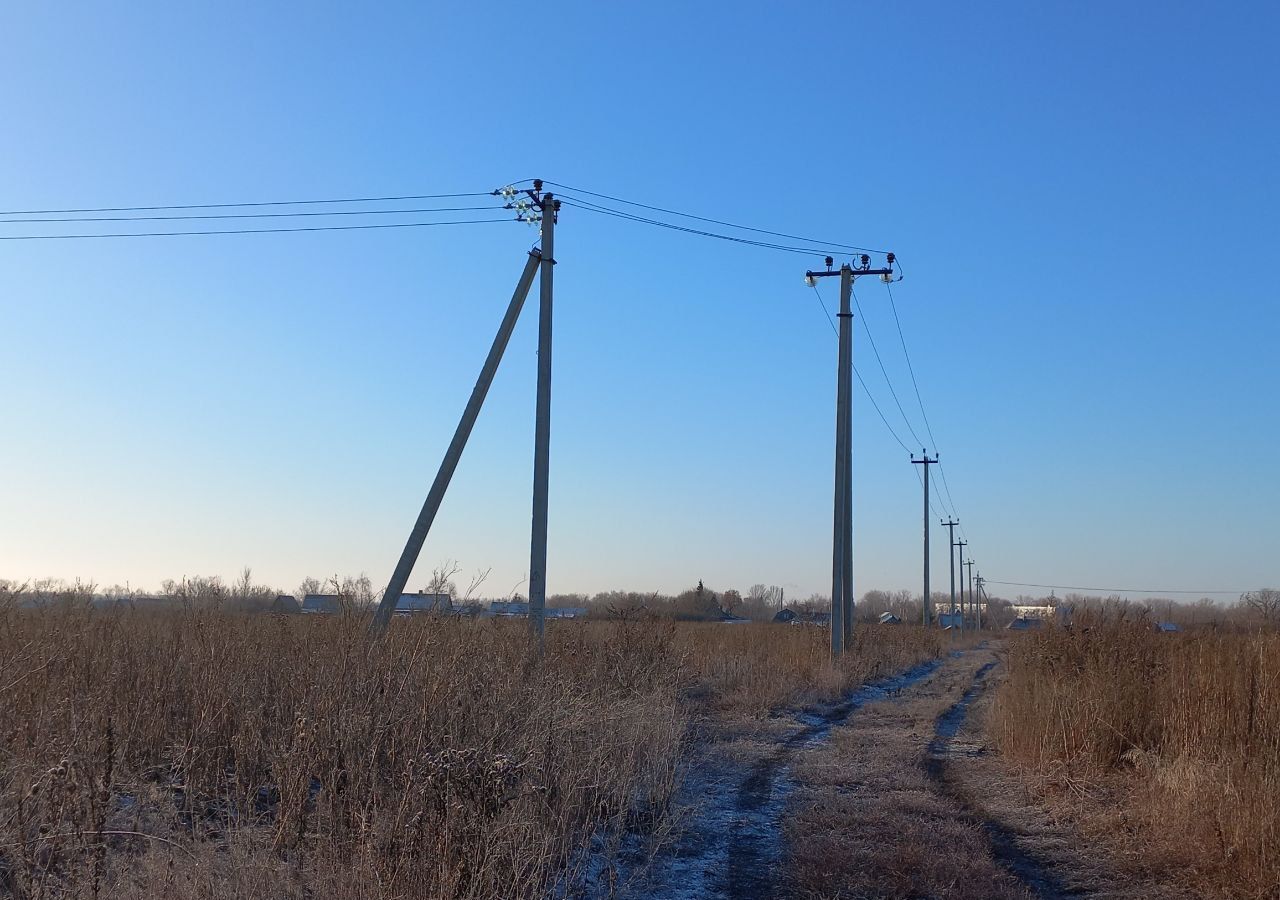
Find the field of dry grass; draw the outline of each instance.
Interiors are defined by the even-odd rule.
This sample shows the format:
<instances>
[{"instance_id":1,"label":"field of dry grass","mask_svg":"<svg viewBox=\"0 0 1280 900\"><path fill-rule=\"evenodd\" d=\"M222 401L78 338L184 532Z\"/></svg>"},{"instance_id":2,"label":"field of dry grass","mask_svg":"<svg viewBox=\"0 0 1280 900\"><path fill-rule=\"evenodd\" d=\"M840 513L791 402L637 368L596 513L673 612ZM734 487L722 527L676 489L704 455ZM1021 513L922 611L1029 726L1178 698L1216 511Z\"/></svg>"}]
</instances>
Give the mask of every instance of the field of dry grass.
<instances>
[{"instance_id":1,"label":"field of dry grass","mask_svg":"<svg viewBox=\"0 0 1280 900\"><path fill-rule=\"evenodd\" d=\"M1059 802L1076 807L1085 825L1099 837L1125 844L1133 864L1180 872L1179 878L1206 896L1267 897L1280 895L1280 656L1280 635L1273 633L1229 633L1157 634L1146 622L1120 619L1077 622L1075 627L1018 636L1008 650L1008 677L994 704L989 726L1003 753L1020 764Z\"/></svg>"},{"instance_id":2,"label":"field of dry grass","mask_svg":"<svg viewBox=\"0 0 1280 900\"><path fill-rule=\"evenodd\" d=\"M534 897L571 880L622 830L667 816L693 718L758 718L777 705L837 694L856 683L937 652L935 639L911 628L859 636L860 650L842 670L832 670L823 629L758 625L677 625L662 622L552 623L544 661L534 657L522 622L434 620L397 621L385 641L371 644L359 617L252 616L197 609L167 614L97 610L70 602L57 611L0 610L0 894L18 897Z\"/></svg>"}]
</instances>

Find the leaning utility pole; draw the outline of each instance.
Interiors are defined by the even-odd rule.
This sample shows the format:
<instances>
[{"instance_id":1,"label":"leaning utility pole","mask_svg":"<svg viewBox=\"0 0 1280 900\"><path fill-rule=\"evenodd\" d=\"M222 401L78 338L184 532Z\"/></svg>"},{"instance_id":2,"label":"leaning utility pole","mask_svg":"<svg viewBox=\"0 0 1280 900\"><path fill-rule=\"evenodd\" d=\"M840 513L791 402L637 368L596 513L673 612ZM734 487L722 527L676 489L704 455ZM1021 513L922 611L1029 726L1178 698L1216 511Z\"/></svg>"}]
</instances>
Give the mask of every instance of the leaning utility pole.
<instances>
[{"instance_id":1,"label":"leaning utility pole","mask_svg":"<svg viewBox=\"0 0 1280 900\"><path fill-rule=\"evenodd\" d=\"M931 623L930 564L930 516L929 493L929 466L938 463L937 453L931 460L927 454L927 450L922 450L922 459L916 460L912 453L912 464L922 464L924 470L923 483L924 507L923 521L924 525L923 560L923 582L924 592L922 606L922 623L927 628Z\"/></svg>"},{"instance_id":2,"label":"leaning utility pole","mask_svg":"<svg viewBox=\"0 0 1280 900\"><path fill-rule=\"evenodd\" d=\"M966 622L966 613L964 583L964 547L968 544L964 540L953 542L953 554L956 549L959 553L960 581L960 588L959 592L960 600L961 627L963 631L967 627Z\"/></svg>"},{"instance_id":3,"label":"leaning utility pole","mask_svg":"<svg viewBox=\"0 0 1280 900\"><path fill-rule=\"evenodd\" d=\"M869 255L861 255L859 268L843 263L838 272L832 270L833 257L826 257L827 270L823 272L806 271L805 284L815 288L818 278L840 276L840 301L838 339L837 394L831 616L831 639L833 660L841 658L852 635L853 607L851 429L852 355L851 297L854 278L863 275L877 275L886 281L892 280L894 255L886 254L887 268L871 269Z\"/></svg>"},{"instance_id":4,"label":"leaning utility pole","mask_svg":"<svg viewBox=\"0 0 1280 900\"><path fill-rule=\"evenodd\" d=\"M532 197L541 210L541 247L540 302L535 434L531 554L529 572L529 610L530 628L536 640L538 655L542 655L544 648L544 616L546 592L546 569L548 513L550 423L552 361L552 318L554 250L554 228L560 203L550 194L540 195L542 183L535 179Z\"/></svg>"},{"instance_id":5,"label":"leaning utility pole","mask_svg":"<svg viewBox=\"0 0 1280 900\"><path fill-rule=\"evenodd\" d=\"M950 579L950 612L953 616L957 611L956 604L956 599L954 539L954 526L960 522L950 517L947 521L940 522L940 524L947 526L949 530L949 557Z\"/></svg>"},{"instance_id":6,"label":"leaning utility pole","mask_svg":"<svg viewBox=\"0 0 1280 900\"><path fill-rule=\"evenodd\" d=\"M532 250L528 259L469 400L425 501L371 623L372 634L380 634L388 625L425 541L482 406L531 286L534 274L543 258L538 250Z\"/></svg>"}]
</instances>

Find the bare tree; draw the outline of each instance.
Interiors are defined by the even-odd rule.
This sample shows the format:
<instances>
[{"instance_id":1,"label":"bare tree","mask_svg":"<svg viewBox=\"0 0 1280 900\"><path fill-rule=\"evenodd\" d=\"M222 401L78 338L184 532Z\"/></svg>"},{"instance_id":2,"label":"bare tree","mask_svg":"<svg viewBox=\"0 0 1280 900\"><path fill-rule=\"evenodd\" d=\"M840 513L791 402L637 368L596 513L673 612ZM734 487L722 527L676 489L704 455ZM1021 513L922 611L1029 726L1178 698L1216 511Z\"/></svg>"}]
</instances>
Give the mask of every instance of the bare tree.
<instances>
[{"instance_id":1,"label":"bare tree","mask_svg":"<svg viewBox=\"0 0 1280 900\"><path fill-rule=\"evenodd\" d=\"M1266 621L1280 623L1280 590L1265 588L1243 594L1241 598L1242 603L1262 616Z\"/></svg>"},{"instance_id":2,"label":"bare tree","mask_svg":"<svg viewBox=\"0 0 1280 900\"><path fill-rule=\"evenodd\" d=\"M426 593L439 594L447 594L451 597L458 595L458 590L453 578L462 570L456 560L446 559L441 565L433 569L431 577L425 590Z\"/></svg>"}]
</instances>

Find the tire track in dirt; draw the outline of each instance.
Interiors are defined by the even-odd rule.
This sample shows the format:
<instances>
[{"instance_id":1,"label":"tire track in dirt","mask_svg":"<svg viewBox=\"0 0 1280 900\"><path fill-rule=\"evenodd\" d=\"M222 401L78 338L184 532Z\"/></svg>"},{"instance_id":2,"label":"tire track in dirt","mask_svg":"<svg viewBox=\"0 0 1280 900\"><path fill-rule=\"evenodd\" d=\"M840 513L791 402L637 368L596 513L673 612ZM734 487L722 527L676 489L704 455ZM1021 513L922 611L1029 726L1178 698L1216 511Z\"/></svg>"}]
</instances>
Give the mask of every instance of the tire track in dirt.
<instances>
[{"instance_id":1,"label":"tire track in dirt","mask_svg":"<svg viewBox=\"0 0 1280 900\"><path fill-rule=\"evenodd\" d=\"M1055 900L1087 896L1085 892L1069 887L1055 874L1048 863L1020 846L1014 833L975 805L964 791L960 789L950 770L954 760L983 753L982 748L956 747L955 739L965 724L971 704L989 687L987 676L999 663L993 659L976 670L972 684L957 702L947 709L936 719L933 737L928 747L925 763L926 772L937 786L939 791L950 800L969 823L980 827L986 835L994 860L1003 868L1023 883L1031 893L1043 900Z\"/></svg>"},{"instance_id":2,"label":"tire track in dirt","mask_svg":"<svg viewBox=\"0 0 1280 900\"><path fill-rule=\"evenodd\" d=\"M740 769L725 769L725 764L706 755L691 766L682 791L699 801L675 842L654 858L648 872L620 893L621 897L674 900L742 900L771 897L777 893L779 869L782 859L782 818L787 798L795 787L789 777L789 765L796 753L825 742L834 728L844 723L855 711L869 703L893 699L897 693L933 675L943 663L935 659L891 677L864 685L836 703L812 707L795 716L801 725L771 740L771 750L748 768L744 778Z\"/></svg>"}]
</instances>

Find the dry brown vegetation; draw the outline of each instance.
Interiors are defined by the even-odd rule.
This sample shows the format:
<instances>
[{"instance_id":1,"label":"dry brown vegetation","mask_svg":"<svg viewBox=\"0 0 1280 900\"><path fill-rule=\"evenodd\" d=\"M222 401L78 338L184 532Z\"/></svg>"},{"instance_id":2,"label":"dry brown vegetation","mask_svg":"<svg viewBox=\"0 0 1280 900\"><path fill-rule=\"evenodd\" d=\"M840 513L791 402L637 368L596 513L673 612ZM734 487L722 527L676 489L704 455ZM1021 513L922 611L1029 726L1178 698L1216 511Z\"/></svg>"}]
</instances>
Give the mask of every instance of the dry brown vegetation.
<instances>
[{"instance_id":1,"label":"dry brown vegetation","mask_svg":"<svg viewBox=\"0 0 1280 900\"><path fill-rule=\"evenodd\" d=\"M1078 801L1082 815L1099 831L1131 844L1131 857L1155 868L1173 869L1205 895L1260 897L1280 896L1280 660L1280 633L1206 632L1182 635L1156 634L1145 620L1124 618L1077 620L1075 627L1025 635L1010 643L1007 680L998 695L989 723L1002 752L1028 768L1065 803Z\"/></svg>"},{"instance_id":2,"label":"dry brown vegetation","mask_svg":"<svg viewBox=\"0 0 1280 900\"><path fill-rule=\"evenodd\" d=\"M694 715L758 716L776 704L837 693L866 677L937 652L936 640L914 629L882 630L842 672L830 669L825 629L754 625L677 625L667 622L551 623L545 661L535 658L522 623L447 619L397 621L384 642L369 642L362 617L249 616L194 605L182 612L97 611L73 599L52 610L0 609L0 894L18 897L532 897L572 881L624 828L650 825L667 815Z\"/></svg>"}]
</instances>

